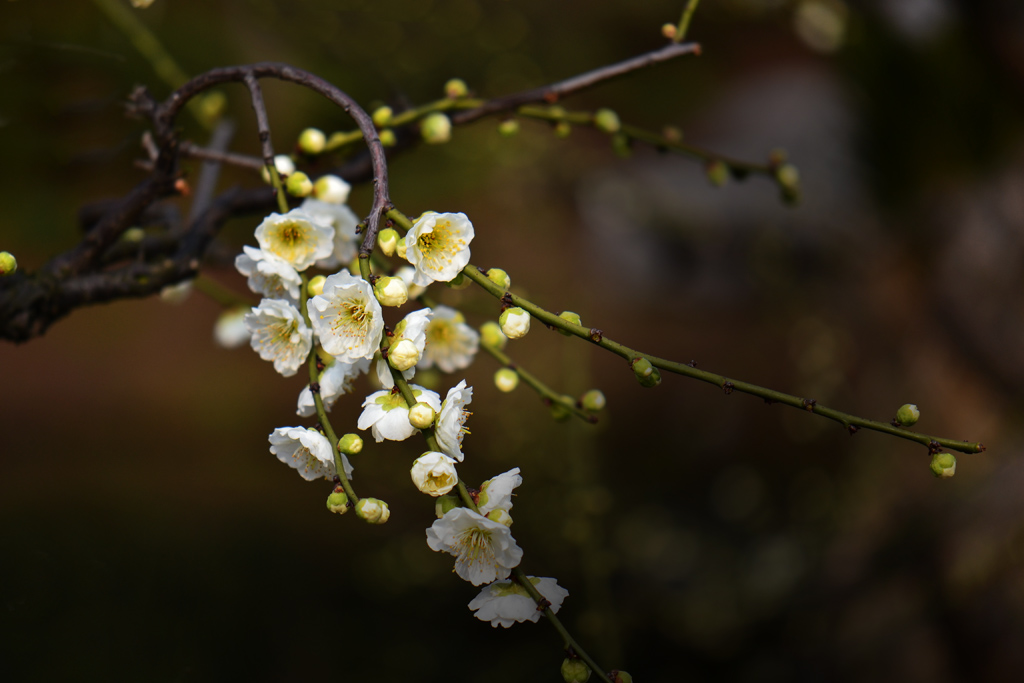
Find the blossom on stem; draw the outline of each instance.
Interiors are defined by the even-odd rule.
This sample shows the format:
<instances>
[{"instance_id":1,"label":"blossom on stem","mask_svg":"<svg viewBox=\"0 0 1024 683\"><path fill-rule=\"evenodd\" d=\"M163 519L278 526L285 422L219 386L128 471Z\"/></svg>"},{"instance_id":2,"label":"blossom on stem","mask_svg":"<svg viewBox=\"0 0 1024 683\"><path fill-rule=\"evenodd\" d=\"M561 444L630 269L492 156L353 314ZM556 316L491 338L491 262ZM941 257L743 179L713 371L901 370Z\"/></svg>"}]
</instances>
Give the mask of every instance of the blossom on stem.
<instances>
[{"instance_id":1,"label":"blossom on stem","mask_svg":"<svg viewBox=\"0 0 1024 683\"><path fill-rule=\"evenodd\" d=\"M507 512L513 507L512 498L512 491L522 483L522 478L519 474L521 470L517 467L482 483L478 497L478 508L481 514L485 516L495 510L503 510Z\"/></svg>"},{"instance_id":2,"label":"blossom on stem","mask_svg":"<svg viewBox=\"0 0 1024 683\"><path fill-rule=\"evenodd\" d=\"M458 507L449 511L440 519L436 520L426 532L428 546L435 551L448 553L456 557L455 571L459 576L476 586L507 578L511 572L521 561L522 551L512 536L509 527L489 520L485 517L466 508Z\"/></svg>"},{"instance_id":3,"label":"blossom on stem","mask_svg":"<svg viewBox=\"0 0 1024 683\"><path fill-rule=\"evenodd\" d=\"M474 236L474 227L463 213L447 213L425 212L413 225L406 235L407 248L406 259L417 269L413 280L416 285L426 286L435 281L449 282L454 279L469 262L470 256L469 244Z\"/></svg>"},{"instance_id":4,"label":"blossom on stem","mask_svg":"<svg viewBox=\"0 0 1024 683\"><path fill-rule=\"evenodd\" d=\"M398 441L404 440L415 434L417 430L409 421L409 407L401 393L383 390L369 395L362 404L363 411L358 419L357 428L363 430L369 428L377 443L386 439ZM424 402L436 411L440 410L440 398L438 394L417 385L411 385L412 392L417 402Z\"/></svg>"},{"instance_id":5,"label":"blossom on stem","mask_svg":"<svg viewBox=\"0 0 1024 683\"><path fill-rule=\"evenodd\" d=\"M381 307L372 293L371 286L363 279L350 274L346 269L326 279L322 294L312 297L307 303L307 309L313 328L326 352L342 360L350 362L372 358L380 343L384 325Z\"/></svg>"},{"instance_id":6,"label":"blossom on stem","mask_svg":"<svg viewBox=\"0 0 1024 683\"><path fill-rule=\"evenodd\" d=\"M332 448L327 438L315 429L300 427L282 427L269 434L270 450L278 459L298 471L304 479L311 481L321 478L333 478L336 472ZM353 468L343 454L343 465L346 476L351 479Z\"/></svg>"},{"instance_id":7,"label":"blossom on stem","mask_svg":"<svg viewBox=\"0 0 1024 683\"><path fill-rule=\"evenodd\" d=\"M281 257L301 273L316 261L328 257L333 251L334 228L329 225L325 225L300 209L294 209L285 214L272 213L256 228L255 235L262 251Z\"/></svg>"},{"instance_id":8,"label":"blossom on stem","mask_svg":"<svg viewBox=\"0 0 1024 683\"><path fill-rule=\"evenodd\" d=\"M450 457L442 453L430 451L423 454L415 460L409 474L418 490L426 494L436 497L442 496L450 492L458 484L458 478L455 466L455 461Z\"/></svg>"},{"instance_id":9,"label":"blossom on stem","mask_svg":"<svg viewBox=\"0 0 1024 683\"><path fill-rule=\"evenodd\" d=\"M415 375L415 364L422 358L427 342L427 331L435 312L427 307L407 314L396 326L390 344L389 355L390 363L382 359L377 361L376 370L378 379L385 388L394 387L394 381L390 370L390 366L401 371L404 379L409 380ZM413 355L417 360L411 360Z\"/></svg>"},{"instance_id":10,"label":"blossom on stem","mask_svg":"<svg viewBox=\"0 0 1024 683\"><path fill-rule=\"evenodd\" d=\"M314 184L314 196L321 201L336 204L344 204L347 200L351 189L351 185L340 177L328 174L320 177Z\"/></svg>"},{"instance_id":11,"label":"blossom on stem","mask_svg":"<svg viewBox=\"0 0 1024 683\"><path fill-rule=\"evenodd\" d=\"M351 262L356 255L358 247L357 235L356 231L359 221L355 213L345 204L333 203L308 197L299 208L322 225L329 226L334 229L332 252L316 262L317 266L326 270L334 270Z\"/></svg>"},{"instance_id":12,"label":"blossom on stem","mask_svg":"<svg viewBox=\"0 0 1024 683\"><path fill-rule=\"evenodd\" d=\"M321 372L319 378L320 394L326 410L330 410L339 397L351 391L354 381L359 375L368 371L370 363L369 359L361 359L351 363L340 360L336 360ZM304 417L310 417L316 414L315 401L308 384L300 393L298 400L297 415Z\"/></svg>"},{"instance_id":13,"label":"blossom on stem","mask_svg":"<svg viewBox=\"0 0 1024 683\"><path fill-rule=\"evenodd\" d=\"M452 372L469 366L478 350L480 337L478 333L466 323L462 314L451 308L439 305L434 307L432 318L426 327L426 344L423 355L418 367L425 370L436 364L443 372Z\"/></svg>"},{"instance_id":14,"label":"blossom on stem","mask_svg":"<svg viewBox=\"0 0 1024 683\"><path fill-rule=\"evenodd\" d=\"M472 402L472 387L466 387L466 380L461 380L459 384L449 390L439 412L436 422L435 436L440 447L444 453L461 462L464 457L461 447L464 436L470 432L463 426L471 413L464 407Z\"/></svg>"},{"instance_id":15,"label":"blossom on stem","mask_svg":"<svg viewBox=\"0 0 1024 683\"><path fill-rule=\"evenodd\" d=\"M288 301L276 299L263 299L258 307L254 307L245 317L245 325L251 335L250 344L263 360L273 361L275 370L286 377L294 374L306 359L312 347L312 332L306 324L298 310Z\"/></svg>"},{"instance_id":16,"label":"blossom on stem","mask_svg":"<svg viewBox=\"0 0 1024 683\"><path fill-rule=\"evenodd\" d=\"M247 283L251 291L272 299L286 299L294 304L298 301L302 282L299 274L291 264L277 255L246 245L243 249L243 253L236 256L235 266L239 273L247 277Z\"/></svg>"},{"instance_id":17,"label":"blossom on stem","mask_svg":"<svg viewBox=\"0 0 1024 683\"><path fill-rule=\"evenodd\" d=\"M478 619L491 622L492 627L509 628L513 623L529 621L536 623L543 613L534 599L521 584L514 581L496 581L485 587L468 605ZM552 612L558 612L563 601L569 594L567 590L558 585L555 579L546 577L527 577L539 593L549 602Z\"/></svg>"},{"instance_id":18,"label":"blossom on stem","mask_svg":"<svg viewBox=\"0 0 1024 683\"><path fill-rule=\"evenodd\" d=\"M250 333L245 324L245 317L251 309L247 305L227 310L221 313L215 324L214 331L214 337L217 344L225 348L237 348L250 341Z\"/></svg>"}]
</instances>

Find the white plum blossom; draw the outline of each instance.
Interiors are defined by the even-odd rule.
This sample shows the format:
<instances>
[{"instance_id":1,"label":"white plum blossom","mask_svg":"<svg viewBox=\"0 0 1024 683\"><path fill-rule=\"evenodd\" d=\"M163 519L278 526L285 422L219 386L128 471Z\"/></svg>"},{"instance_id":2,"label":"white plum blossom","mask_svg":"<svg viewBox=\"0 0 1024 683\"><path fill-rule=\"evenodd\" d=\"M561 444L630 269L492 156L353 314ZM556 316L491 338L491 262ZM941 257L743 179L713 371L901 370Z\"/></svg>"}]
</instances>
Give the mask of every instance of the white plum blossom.
<instances>
[{"instance_id":1,"label":"white plum blossom","mask_svg":"<svg viewBox=\"0 0 1024 683\"><path fill-rule=\"evenodd\" d=\"M421 369L427 369L435 365L444 372L452 372L469 367L479 347L479 334L467 324L461 313L449 307L438 305L433 308L434 315L426 327L426 344L422 358L418 366Z\"/></svg>"},{"instance_id":2,"label":"white plum blossom","mask_svg":"<svg viewBox=\"0 0 1024 683\"><path fill-rule=\"evenodd\" d=\"M412 343L422 359L427 341L427 328L435 312L429 308L424 308L407 314L396 326L391 339L391 348L395 349L401 341L406 340ZM376 366L376 374L383 387L392 388L394 384L389 365L384 359L378 359ZM410 380L415 374L415 366L402 370L403 379Z\"/></svg>"},{"instance_id":3,"label":"white plum blossom","mask_svg":"<svg viewBox=\"0 0 1024 683\"><path fill-rule=\"evenodd\" d=\"M247 306L243 306L224 311L217 319L214 330L214 338L218 345L225 348L237 348L249 342L250 338L250 333L245 324L245 316L252 310Z\"/></svg>"},{"instance_id":4,"label":"white plum blossom","mask_svg":"<svg viewBox=\"0 0 1024 683\"><path fill-rule=\"evenodd\" d=\"M447 494L457 485L458 479L454 460L445 454L431 451L425 453L415 460L410 471L410 475L415 486L422 492L432 496L437 497Z\"/></svg>"},{"instance_id":5,"label":"white plum blossom","mask_svg":"<svg viewBox=\"0 0 1024 683\"><path fill-rule=\"evenodd\" d=\"M281 427L269 435L270 451L286 464L297 470L304 479L311 481L321 478L334 478L336 471L333 456L333 450L327 438L315 429L300 427ZM343 466L347 477L351 478L353 469L346 457L342 455Z\"/></svg>"},{"instance_id":6,"label":"white plum blossom","mask_svg":"<svg viewBox=\"0 0 1024 683\"><path fill-rule=\"evenodd\" d=\"M413 281L416 285L426 286L435 281L449 282L455 278L469 262L470 258L469 244L474 236L474 227L463 213L445 213L427 212L418 218L406 235L407 252L406 259L415 267L416 271Z\"/></svg>"},{"instance_id":7,"label":"white plum blossom","mask_svg":"<svg viewBox=\"0 0 1024 683\"><path fill-rule=\"evenodd\" d=\"M346 203L351 189L351 185L343 179L335 175L326 174L320 177L314 184L314 195L320 200L328 203L341 204Z\"/></svg>"},{"instance_id":8,"label":"white plum blossom","mask_svg":"<svg viewBox=\"0 0 1024 683\"><path fill-rule=\"evenodd\" d=\"M319 267L328 270L332 270L348 264L356 257L358 247L356 230L359 222L358 216L346 205L341 203L333 203L311 198L306 198L300 208L317 222L333 227L334 232L332 253L315 264Z\"/></svg>"},{"instance_id":9,"label":"white plum blossom","mask_svg":"<svg viewBox=\"0 0 1024 683\"><path fill-rule=\"evenodd\" d=\"M322 371L319 378L320 392L325 409L330 410L338 398L351 390L355 380L359 375L368 371L371 360L363 359L350 363L335 359L333 363ZM297 414L302 417L310 417L316 414L314 397L308 385L299 393Z\"/></svg>"},{"instance_id":10,"label":"white plum blossom","mask_svg":"<svg viewBox=\"0 0 1024 683\"><path fill-rule=\"evenodd\" d=\"M404 440L415 434L417 430L409 421L409 408L401 393L383 390L369 394L362 405L363 411L358 419L357 428L363 430L369 428L377 443L386 439L398 441ZM440 411L440 398L438 394L417 385L409 385L416 401L425 403L436 411Z\"/></svg>"},{"instance_id":11,"label":"white plum blossom","mask_svg":"<svg viewBox=\"0 0 1024 683\"><path fill-rule=\"evenodd\" d=\"M404 281L408 288L408 296L411 300L416 298L425 291L425 287L417 285L414 282L416 271L412 266L401 266L395 273L395 277L398 277Z\"/></svg>"},{"instance_id":12,"label":"white plum blossom","mask_svg":"<svg viewBox=\"0 0 1024 683\"><path fill-rule=\"evenodd\" d=\"M513 581L497 581L485 587L468 605L478 619L490 622L493 627L509 628L513 623L529 621L537 623L543 612L522 585ZM541 595L549 602L552 612L557 613L569 592L557 584L556 579L545 577L527 577Z\"/></svg>"},{"instance_id":13,"label":"white plum blossom","mask_svg":"<svg viewBox=\"0 0 1024 683\"><path fill-rule=\"evenodd\" d=\"M512 569L520 563L523 550L516 544L508 526L490 520L485 517L466 508L458 507L447 512L426 530L427 544L432 550L446 552L456 557L455 571L459 576L475 585L480 585L508 577Z\"/></svg>"},{"instance_id":14,"label":"white plum blossom","mask_svg":"<svg viewBox=\"0 0 1024 683\"><path fill-rule=\"evenodd\" d=\"M294 303L298 301L302 282L299 273L286 261L277 255L249 246L243 246L243 253L238 255L235 260L235 268L246 277L250 290L271 299L286 299Z\"/></svg>"},{"instance_id":15,"label":"white plum blossom","mask_svg":"<svg viewBox=\"0 0 1024 683\"><path fill-rule=\"evenodd\" d=\"M436 423L435 436L440 447L444 453L461 462L464 457L461 448L464 435L470 432L463 426L471 413L464 408L472 401L472 387L466 387L466 380L461 380L459 384L449 390L439 412Z\"/></svg>"},{"instance_id":16,"label":"white plum blossom","mask_svg":"<svg viewBox=\"0 0 1024 683\"><path fill-rule=\"evenodd\" d=\"M373 295L369 283L343 270L325 279L322 294L312 297L306 304L313 329L316 333L324 350L339 359L350 362L372 358L380 344L384 324L381 307Z\"/></svg>"},{"instance_id":17,"label":"white plum blossom","mask_svg":"<svg viewBox=\"0 0 1024 683\"><path fill-rule=\"evenodd\" d=\"M285 214L272 213L256 229L255 236L262 250L282 258L301 273L316 261L328 257L333 251L334 228L329 225L324 225L300 209L294 209Z\"/></svg>"},{"instance_id":18,"label":"white plum blossom","mask_svg":"<svg viewBox=\"0 0 1024 683\"><path fill-rule=\"evenodd\" d=\"M254 307L245 317L245 324L251 335L250 344L263 360L273 361L275 370L286 377L293 375L307 358L312 346L312 331L305 323L297 308L286 300L270 299L263 299L258 307Z\"/></svg>"},{"instance_id":19,"label":"white plum blossom","mask_svg":"<svg viewBox=\"0 0 1024 683\"><path fill-rule=\"evenodd\" d=\"M520 474L520 469L516 467L483 483L480 489L478 499L479 511L483 516L495 510L503 510L507 512L513 507L512 498L512 490L522 484L522 478Z\"/></svg>"}]
</instances>

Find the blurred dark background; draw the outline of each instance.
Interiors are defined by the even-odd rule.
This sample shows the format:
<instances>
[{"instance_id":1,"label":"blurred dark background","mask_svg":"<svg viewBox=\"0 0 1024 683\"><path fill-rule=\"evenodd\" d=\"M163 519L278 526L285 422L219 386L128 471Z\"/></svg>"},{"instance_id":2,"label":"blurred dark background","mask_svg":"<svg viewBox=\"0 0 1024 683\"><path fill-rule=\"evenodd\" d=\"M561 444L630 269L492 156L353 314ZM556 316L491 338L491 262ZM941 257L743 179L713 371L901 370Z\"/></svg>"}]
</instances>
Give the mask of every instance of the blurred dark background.
<instances>
[{"instance_id":1,"label":"blurred dark background","mask_svg":"<svg viewBox=\"0 0 1024 683\"><path fill-rule=\"evenodd\" d=\"M1012 681L1024 670L1024 477L1020 424L1024 378L1024 191L1024 8L1011 0L729 1L702 3L690 31L705 53L632 75L563 102L570 109L614 108L630 124L680 127L689 142L757 162L781 146L803 173L804 202L787 209L764 177L712 188L699 162L638 148L629 160L616 157L603 134L582 129L559 141L544 124L525 122L515 138L499 137L493 120L456 130L451 143L403 154L391 165L392 197L405 212L464 210L477 227L473 262L508 269L517 288L551 310L573 309L612 338L639 348L885 421L906 401L921 406L921 432L986 442L988 452L960 457L955 479L935 480L923 447L866 431L852 437L832 422L670 375L658 389L641 389L622 360L540 327L508 350L523 365L570 395L601 387L610 401L599 425L554 422L526 386L504 396L493 387L494 363L483 354L464 376L476 389L462 475L472 485L517 465L525 477L513 511L527 573L556 577L571 593L560 614L600 663L629 670L640 681ZM410 486L406 471L421 442L370 444L355 460L358 491L388 500L394 515L383 528L324 512L328 485L304 482L269 454L266 436L276 427L303 423L293 414L301 379L284 380L249 349L223 350L211 338L219 307L197 292L176 307L155 298L81 309L27 345L0 344L0 674L6 680L217 680L558 681L558 636L545 623L493 630L463 607L478 591L451 574L452 558L430 552L423 539L433 505ZM488 98L557 80L658 47L661 24L678 20L681 1L356 0L332 2L158 0L139 15L190 75L221 65L280 59L320 74L366 104L430 101L453 76ZM170 91L94 2L19 0L0 8L0 149L4 150L0 242L29 272L78 240L77 211L84 203L124 194L139 180L141 123L123 117L124 96L140 82L162 97ZM276 146L286 152L304 126L349 130L347 118L307 92L270 82L265 87ZM245 92L224 89L237 130L232 150L255 155L258 145ZM498 313L494 301L475 290L437 292L478 324ZM253 242L256 218L233 221L222 234L229 248ZM352 430L365 386L332 413L338 430ZM245 284L230 268L210 268L210 276L241 293ZM221 185L259 183L251 174L227 169ZM368 187L358 187L350 200L357 212L368 210ZM183 117L185 135L202 143L206 134Z\"/></svg>"}]
</instances>

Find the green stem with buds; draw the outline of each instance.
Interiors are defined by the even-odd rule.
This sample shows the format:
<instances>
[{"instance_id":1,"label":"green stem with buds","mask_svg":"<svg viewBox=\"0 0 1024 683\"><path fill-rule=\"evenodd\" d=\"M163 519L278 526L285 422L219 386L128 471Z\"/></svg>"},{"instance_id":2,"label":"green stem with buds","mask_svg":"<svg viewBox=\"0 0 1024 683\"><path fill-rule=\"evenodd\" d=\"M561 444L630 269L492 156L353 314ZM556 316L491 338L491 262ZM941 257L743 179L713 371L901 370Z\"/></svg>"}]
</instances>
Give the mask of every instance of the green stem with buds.
<instances>
[{"instance_id":1,"label":"green stem with buds","mask_svg":"<svg viewBox=\"0 0 1024 683\"><path fill-rule=\"evenodd\" d=\"M681 43L685 38L694 12L699 4L699 0L688 0L679 22L674 36L672 40L676 43Z\"/></svg>"}]
</instances>

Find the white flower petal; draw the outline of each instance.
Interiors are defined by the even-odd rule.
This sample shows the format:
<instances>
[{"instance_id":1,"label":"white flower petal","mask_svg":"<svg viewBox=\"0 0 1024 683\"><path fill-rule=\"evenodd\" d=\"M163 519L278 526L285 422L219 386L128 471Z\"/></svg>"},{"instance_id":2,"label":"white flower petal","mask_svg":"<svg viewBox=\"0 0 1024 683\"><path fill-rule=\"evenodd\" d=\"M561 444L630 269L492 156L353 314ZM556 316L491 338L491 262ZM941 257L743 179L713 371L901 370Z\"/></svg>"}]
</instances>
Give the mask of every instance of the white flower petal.
<instances>
[{"instance_id":1,"label":"white flower petal","mask_svg":"<svg viewBox=\"0 0 1024 683\"><path fill-rule=\"evenodd\" d=\"M474 236L474 227L463 213L443 213L427 212L418 219L406 235L407 250L406 258L416 269L414 284L425 286L435 281L448 282L455 278L470 261L470 253L469 244Z\"/></svg>"},{"instance_id":2,"label":"white flower petal","mask_svg":"<svg viewBox=\"0 0 1024 683\"><path fill-rule=\"evenodd\" d=\"M245 317L245 324L251 335L250 344L263 360L273 361L275 370L284 376L293 376L306 359L312 347L312 331L307 327L298 310L286 300L265 299Z\"/></svg>"},{"instance_id":3,"label":"white flower petal","mask_svg":"<svg viewBox=\"0 0 1024 683\"><path fill-rule=\"evenodd\" d=\"M497 581L481 589L481 591L468 605L478 619L491 622L492 627L510 627L513 623L528 621L537 622L543 612L524 587L513 581ZM549 601L552 612L558 612L564 599L569 595L568 591L558 585L555 579L546 577L527 577L542 596Z\"/></svg>"},{"instance_id":4,"label":"white flower petal","mask_svg":"<svg viewBox=\"0 0 1024 683\"><path fill-rule=\"evenodd\" d=\"M255 235L263 251L277 256L286 261L299 272L303 271L316 261L330 255L333 250L334 228L318 222L300 209L293 209L284 215L273 213L265 219L255 231Z\"/></svg>"},{"instance_id":5,"label":"white flower petal","mask_svg":"<svg viewBox=\"0 0 1024 683\"><path fill-rule=\"evenodd\" d=\"M307 306L313 328L326 352L342 360L353 362L363 359L371 359L379 347L384 325L381 307L372 293L370 285L363 279L350 274L346 269L326 279L322 294L310 299Z\"/></svg>"},{"instance_id":6,"label":"white flower petal","mask_svg":"<svg viewBox=\"0 0 1024 683\"><path fill-rule=\"evenodd\" d=\"M426 532L428 546L433 550L447 552L456 557L455 570L459 576L475 585L479 585L508 577L512 568L518 565L522 557L522 550L516 543L508 527L490 520L466 508L453 508L440 519L436 520Z\"/></svg>"}]
</instances>

